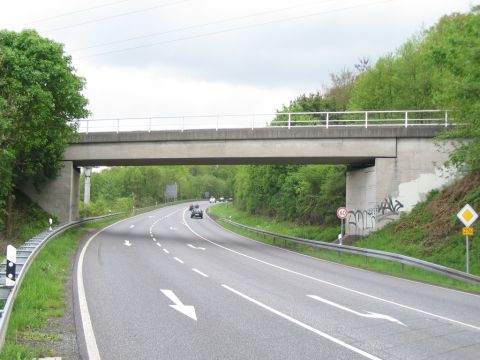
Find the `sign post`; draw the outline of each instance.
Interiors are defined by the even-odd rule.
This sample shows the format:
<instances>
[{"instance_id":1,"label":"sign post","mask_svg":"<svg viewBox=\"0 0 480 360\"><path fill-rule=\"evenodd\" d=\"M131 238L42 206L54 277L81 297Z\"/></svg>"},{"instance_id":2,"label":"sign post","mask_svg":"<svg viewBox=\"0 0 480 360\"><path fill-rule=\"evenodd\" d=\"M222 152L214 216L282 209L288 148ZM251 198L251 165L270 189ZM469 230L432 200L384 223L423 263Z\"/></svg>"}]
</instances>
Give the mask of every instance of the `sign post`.
<instances>
[{"instance_id":1,"label":"sign post","mask_svg":"<svg viewBox=\"0 0 480 360\"><path fill-rule=\"evenodd\" d=\"M345 207L339 207L336 212L337 216L341 221L341 230L339 239L340 241L340 245L343 245L343 237L344 219L347 217L348 213L348 209Z\"/></svg>"},{"instance_id":2,"label":"sign post","mask_svg":"<svg viewBox=\"0 0 480 360\"><path fill-rule=\"evenodd\" d=\"M466 236L466 272L468 273L470 272L469 265L469 236L473 236L474 232L471 226L477 219L478 215L472 207L467 203L457 214L457 216L462 222L465 226L462 230L462 234Z\"/></svg>"}]
</instances>

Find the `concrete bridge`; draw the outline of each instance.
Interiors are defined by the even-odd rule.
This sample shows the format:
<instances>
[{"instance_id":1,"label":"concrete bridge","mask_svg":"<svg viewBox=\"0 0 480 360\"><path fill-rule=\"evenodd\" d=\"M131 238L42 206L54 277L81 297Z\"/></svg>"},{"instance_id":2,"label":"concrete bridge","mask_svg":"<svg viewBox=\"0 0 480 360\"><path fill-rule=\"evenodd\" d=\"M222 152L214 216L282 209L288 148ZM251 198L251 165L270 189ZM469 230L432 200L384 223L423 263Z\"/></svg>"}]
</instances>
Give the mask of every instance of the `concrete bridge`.
<instances>
[{"instance_id":1,"label":"concrete bridge","mask_svg":"<svg viewBox=\"0 0 480 360\"><path fill-rule=\"evenodd\" d=\"M445 128L445 124L423 126L391 126L387 125L339 127L312 126L302 127L268 127L252 129L213 129L118 132L101 132L82 134L78 143L70 144L65 153L65 165L59 177L38 193L30 186L23 187L27 194L44 208L62 221L78 219L80 167L93 166L210 164L348 164L346 183L346 206L350 210L346 224L346 234L365 234L398 217L401 211L409 211L418 202L424 199L428 192L447 183L451 179L441 170L454 144L447 141L435 142L433 138Z\"/></svg>"}]
</instances>

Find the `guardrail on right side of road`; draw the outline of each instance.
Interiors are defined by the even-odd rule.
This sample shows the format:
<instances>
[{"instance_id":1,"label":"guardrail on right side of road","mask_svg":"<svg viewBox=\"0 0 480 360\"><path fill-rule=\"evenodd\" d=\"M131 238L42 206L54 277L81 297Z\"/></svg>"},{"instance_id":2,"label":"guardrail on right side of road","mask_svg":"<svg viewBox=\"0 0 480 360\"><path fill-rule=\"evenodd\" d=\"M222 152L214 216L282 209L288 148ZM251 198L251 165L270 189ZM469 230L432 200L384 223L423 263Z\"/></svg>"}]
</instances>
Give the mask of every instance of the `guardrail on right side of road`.
<instances>
[{"instance_id":1,"label":"guardrail on right side of road","mask_svg":"<svg viewBox=\"0 0 480 360\"><path fill-rule=\"evenodd\" d=\"M278 239L304 244L323 249L354 254L362 256L376 258L390 261L422 269L439 274L443 275L450 278L467 282L476 285L480 285L480 277L475 275L468 274L464 272L433 263L407 256L383 251L337 244L314 240L305 239L296 237L292 237L258 229L234 222L228 219L222 218L220 220L236 227L242 228L254 233L269 236Z\"/></svg>"}]
</instances>

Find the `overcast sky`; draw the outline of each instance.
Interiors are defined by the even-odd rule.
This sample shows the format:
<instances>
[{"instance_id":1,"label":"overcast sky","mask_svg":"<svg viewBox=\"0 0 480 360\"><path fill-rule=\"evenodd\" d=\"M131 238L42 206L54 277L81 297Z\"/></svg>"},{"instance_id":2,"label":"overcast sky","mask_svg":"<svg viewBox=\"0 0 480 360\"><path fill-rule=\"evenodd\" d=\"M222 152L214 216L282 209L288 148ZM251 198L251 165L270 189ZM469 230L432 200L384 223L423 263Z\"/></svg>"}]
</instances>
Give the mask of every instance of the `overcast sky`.
<instances>
[{"instance_id":1,"label":"overcast sky","mask_svg":"<svg viewBox=\"0 0 480 360\"><path fill-rule=\"evenodd\" d=\"M360 57L368 57L374 61L380 56L393 51L415 33L434 24L443 15L455 12L465 12L480 2L475 0L228 0L42 0L1 1L0 28L18 31L24 28L35 28L41 35L65 44L66 53L71 55L78 74L86 78L87 86L85 91L93 118L144 116L223 114L228 113L271 113L299 95L320 90L328 83L329 74L354 65Z\"/></svg>"}]
</instances>

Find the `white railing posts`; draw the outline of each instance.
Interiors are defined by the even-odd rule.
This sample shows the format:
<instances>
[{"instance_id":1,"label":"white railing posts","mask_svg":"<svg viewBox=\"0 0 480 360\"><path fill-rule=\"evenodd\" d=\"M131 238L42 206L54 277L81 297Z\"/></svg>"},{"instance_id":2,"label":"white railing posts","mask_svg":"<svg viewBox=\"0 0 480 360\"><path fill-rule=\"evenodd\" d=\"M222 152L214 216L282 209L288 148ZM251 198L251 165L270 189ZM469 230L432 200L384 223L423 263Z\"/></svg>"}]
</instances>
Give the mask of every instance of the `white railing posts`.
<instances>
[{"instance_id":1,"label":"white railing posts","mask_svg":"<svg viewBox=\"0 0 480 360\"><path fill-rule=\"evenodd\" d=\"M187 116L182 115L176 116L155 117L155 116L120 118L90 119L77 120L79 132L89 134L93 132L117 132L142 131L146 132L168 130L180 131L202 129L218 130L223 129L255 129L273 126L279 126L290 129L297 127L323 127L327 128L348 127L364 127L364 128L381 126L396 127L414 127L435 126L446 127L450 126L448 110L395 110L349 111L333 112L329 111L307 112L294 112L231 114L215 114Z\"/></svg>"}]
</instances>

